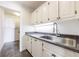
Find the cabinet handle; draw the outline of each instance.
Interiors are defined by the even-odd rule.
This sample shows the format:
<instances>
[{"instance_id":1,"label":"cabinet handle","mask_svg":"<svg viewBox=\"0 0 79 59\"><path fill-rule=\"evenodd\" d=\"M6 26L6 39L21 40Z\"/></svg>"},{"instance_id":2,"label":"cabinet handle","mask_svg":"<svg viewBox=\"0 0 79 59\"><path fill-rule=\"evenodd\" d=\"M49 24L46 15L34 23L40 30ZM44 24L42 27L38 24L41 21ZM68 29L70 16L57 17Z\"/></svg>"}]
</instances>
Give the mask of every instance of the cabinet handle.
<instances>
[{"instance_id":1,"label":"cabinet handle","mask_svg":"<svg viewBox=\"0 0 79 59\"><path fill-rule=\"evenodd\" d=\"M75 10L75 14L77 14L77 10Z\"/></svg>"},{"instance_id":2,"label":"cabinet handle","mask_svg":"<svg viewBox=\"0 0 79 59\"><path fill-rule=\"evenodd\" d=\"M50 5L49 1L48 4L49 5Z\"/></svg>"},{"instance_id":3,"label":"cabinet handle","mask_svg":"<svg viewBox=\"0 0 79 59\"><path fill-rule=\"evenodd\" d=\"M54 57L56 57L56 55L54 54L51 55Z\"/></svg>"},{"instance_id":4,"label":"cabinet handle","mask_svg":"<svg viewBox=\"0 0 79 59\"><path fill-rule=\"evenodd\" d=\"M48 22L50 20L48 17Z\"/></svg>"},{"instance_id":5,"label":"cabinet handle","mask_svg":"<svg viewBox=\"0 0 79 59\"><path fill-rule=\"evenodd\" d=\"M37 41L36 39L35 41Z\"/></svg>"},{"instance_id":6,"label":"cabinet handle","mask_svg":"<svg viewBox=\"0 0 79 59\"><path fill-rule=\"evenodd\" d=\"M42 21L39 23L44 23Z\"/></svg>"},{"instance_id":7,"label":"cabinet handle","mask_svg":"<svg viewBox=\"0 0 79 59\"><path fill-rule=\"evenodd\" d=\"M58 21L60 18L61 17L57 17Z\"/></svg>"},{"instance_id":8,"label":"cabinet handle","mask_svg":"<svg viewBox=\"0 0 79 59\"><path fill-rule=\"evenodd\" d=\"M42 43L42 46L44 46L44 43Z\"/></svg>"}]
</instances>

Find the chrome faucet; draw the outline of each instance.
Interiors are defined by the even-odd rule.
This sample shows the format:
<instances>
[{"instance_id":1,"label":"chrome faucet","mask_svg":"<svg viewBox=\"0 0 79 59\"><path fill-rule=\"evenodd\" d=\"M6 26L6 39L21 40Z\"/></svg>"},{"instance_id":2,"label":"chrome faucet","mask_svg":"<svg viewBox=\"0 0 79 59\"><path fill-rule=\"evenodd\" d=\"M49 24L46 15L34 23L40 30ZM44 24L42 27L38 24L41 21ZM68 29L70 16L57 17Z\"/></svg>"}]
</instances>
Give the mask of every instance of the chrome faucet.
<instances>
[{"instance_id":1,"label":"chrome faucet","mask_svg":"<svg viewBox=\"0 0 79 59\"><path fill-rule=\"evenodd\" d=\"M57 35L58 33L58 29L57 25L58 25L55 21L53 24L53 33Z\"/></svg>"}]
</instances>

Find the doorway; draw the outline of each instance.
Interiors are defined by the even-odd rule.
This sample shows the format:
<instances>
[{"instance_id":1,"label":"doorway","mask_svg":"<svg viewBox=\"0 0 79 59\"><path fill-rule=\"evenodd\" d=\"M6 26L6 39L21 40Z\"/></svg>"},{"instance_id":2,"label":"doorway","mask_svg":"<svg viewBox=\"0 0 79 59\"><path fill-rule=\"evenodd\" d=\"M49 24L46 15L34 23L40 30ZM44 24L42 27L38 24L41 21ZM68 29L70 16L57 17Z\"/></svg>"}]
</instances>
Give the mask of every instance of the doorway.
<instances>
[{"instance_id":1,"label":"doorway","mask_svg":"<svg viewBox=\"0 0 79 59\"><path fill-rule=\"evenodd\" d=\"M19 42L20 30L20 16L18 16L12 11L7 11L6 9L5 14L5 16L3 28L4 28L4 34L3 32L4 36L3 39L4 37L4 43L12 42L13 41L17 41L18 40Z\"/></svg>"}]
</instances>

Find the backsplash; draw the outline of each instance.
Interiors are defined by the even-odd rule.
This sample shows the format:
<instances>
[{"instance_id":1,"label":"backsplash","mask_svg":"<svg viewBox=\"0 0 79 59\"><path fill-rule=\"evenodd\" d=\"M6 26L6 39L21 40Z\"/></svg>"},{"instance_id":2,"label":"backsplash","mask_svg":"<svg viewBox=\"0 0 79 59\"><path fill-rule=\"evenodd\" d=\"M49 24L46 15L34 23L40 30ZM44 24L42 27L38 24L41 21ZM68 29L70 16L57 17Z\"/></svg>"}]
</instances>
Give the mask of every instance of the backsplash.
<instances>
[{"instance_id":1,"label":"backsplash","mask_svg":"<svg viewBox=\"0 0 79 59\"><path fill-rule=\"evenodd\" d=\"M24 32L35 32L35 27L33 26L25 26L24 28Z\"/></svg>"},{"instance_id":2,"label":"backsplash","mask_svg":"<svg viewBox=\"0 0 79 59\"><path fill-rule=\"evenodd\" d=\"M49 33L53 33L53 22L51 23L42 24L38 25L35 25L35 28L36 32L42 32Z\"/></svg>"},{"instance_id":3,"label":"backsplash","mask_svg":"<svg viewBox=\"0 0 79 59\"><path fill-rule=\"evenodd\" d=\"M55 21L57 24L57 29L59 34L66 34L75 35L79 35L79 19L68 19L70 20L61 21L63 20L59 21L60 20L56 21ZM27 26L25 30L27 32L42 32L49 33L53 33L53 24L54 22L52 22L50 23L41 24L39 25Z\"/></svg>"}]
</instances>

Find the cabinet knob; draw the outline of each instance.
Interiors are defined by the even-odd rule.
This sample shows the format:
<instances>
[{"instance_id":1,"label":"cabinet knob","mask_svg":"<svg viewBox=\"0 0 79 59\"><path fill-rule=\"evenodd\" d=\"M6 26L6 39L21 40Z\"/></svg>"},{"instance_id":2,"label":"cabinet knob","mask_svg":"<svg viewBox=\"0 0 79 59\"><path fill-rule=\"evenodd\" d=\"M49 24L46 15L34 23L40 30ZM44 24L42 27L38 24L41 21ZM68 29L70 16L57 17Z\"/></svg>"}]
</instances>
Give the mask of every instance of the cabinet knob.
<instances>
[{"instance_id":1,"label":"cabinet knob","mask_svg":"<svg viewBox=\"0 0 79 59\"><path fill-rule=\"evenodd\" d=\"M49 5L50 5L49 1L48 4Z\"/></svg>"},{"instance_id":2,"label":"cabinet knob","mask_svg":"<svg viewBox=\"0 0 79 59\"><path fill-rule=\"evenodd\" d=\"M44 43L42 43L42 46L44 46Z\"/></svg>"},{"instance_id":3,"label":"cabinet knob","mask_svg":"<svg viewBox=\"0 0 79 59\"><path fill-rule=\"evenodd\" d=\"M75 10L75 14L77 14L77 10Z\"/></svg>"},{"instance_id":4,"label":"cabinet knob","mask_svg":"<svg viewBox=\"0 0 79 59\"><path fill-rule=\"evenodd\" d=\"M56 57L56 55L54 54L51 55L54 57Z\"/></svg>"},{"instance_id":5,"label":"cabinet knob","mask_svg":"<svg viewBox=\"0 0 79 59\"><path fill-rule=\"evenodd\" d=\"M58 21L60 18L61 17L57 17Z\"/></svg>"},{"instance_id":6,"label":"cabinet knob","mask_svg":"<svg viewBox=\"0 0 79 59\"><path fill-rule=\"evenodd\" d=\"M48 17L48 22L50 20Z\"/></svg>"}]
</instances>

